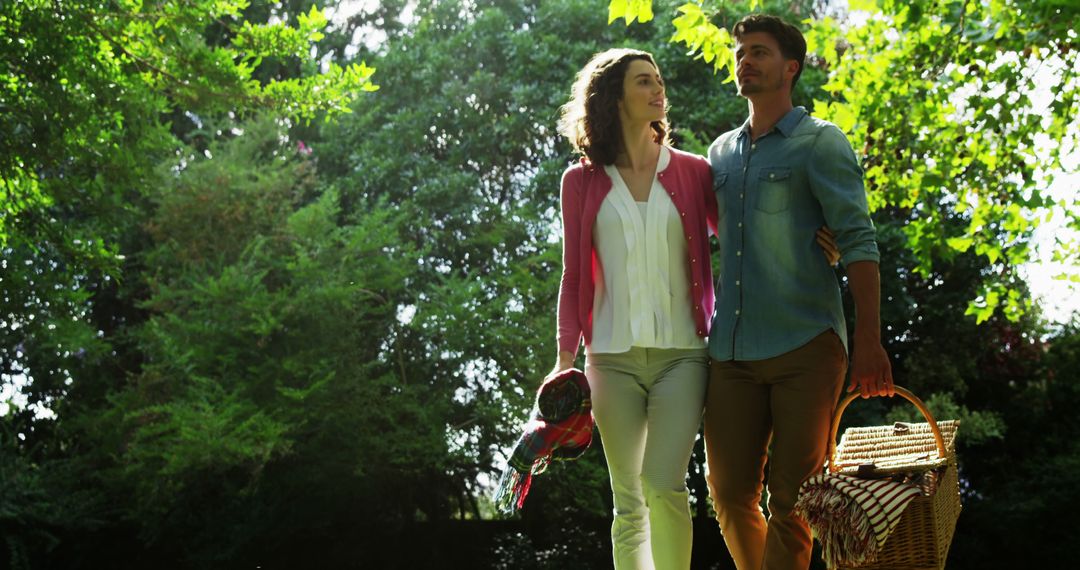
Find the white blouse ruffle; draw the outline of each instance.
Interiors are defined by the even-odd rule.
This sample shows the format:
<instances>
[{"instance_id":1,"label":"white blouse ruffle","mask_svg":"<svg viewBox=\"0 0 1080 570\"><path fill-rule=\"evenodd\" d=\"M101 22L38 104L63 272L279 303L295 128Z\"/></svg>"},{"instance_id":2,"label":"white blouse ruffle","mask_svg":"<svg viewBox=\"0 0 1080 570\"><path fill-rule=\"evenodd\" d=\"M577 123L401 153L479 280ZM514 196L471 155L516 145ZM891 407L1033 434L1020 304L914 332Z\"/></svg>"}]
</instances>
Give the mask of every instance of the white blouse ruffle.
<instances>
[{"instance_id":1,"label":"white blouse ruffle","mask_svg":"<svg viewBox=\"0 0 1080 570\"><path fill-rule=\"evenodd\" d=\"M609 165L604 169L613 182L613 187L601 204L593 230L593 238L599 263L593 307L592 340L586 351L592 353L619 353L628 351L633 346L655 348L702 348L706 341L696 335L688 282L687 249L682 223L674 204L655 174L647 202L636 202L615 166ZM670 162L670 150L662 146L656 172L661 173Z\"/></svg>"}]
</instances>

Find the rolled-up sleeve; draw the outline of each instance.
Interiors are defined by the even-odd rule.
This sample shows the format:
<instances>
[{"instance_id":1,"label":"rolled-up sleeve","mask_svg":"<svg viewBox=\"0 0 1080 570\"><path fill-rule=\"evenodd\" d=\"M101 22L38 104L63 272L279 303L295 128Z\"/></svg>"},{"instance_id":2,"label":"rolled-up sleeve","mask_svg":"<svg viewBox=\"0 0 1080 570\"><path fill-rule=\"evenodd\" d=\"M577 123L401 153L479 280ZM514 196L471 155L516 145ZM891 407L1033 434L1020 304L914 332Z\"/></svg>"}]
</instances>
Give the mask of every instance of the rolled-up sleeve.
<instances>
[{"instance_id":1,"label":"rolled-up sleeve","mask_svg":"<svg viewBox=\"0 0 1080 570\"><path fill-rule=\"evenodd\" d=\"M827 226L833 231L841 256L841 262L845 267L856 261L881 261L876 241L876 232L869 214L862 170L846 137L837 127L830 125L818 133L812 149L807 169L810 189L821 205Z\"/></svg>"}]
</instances>

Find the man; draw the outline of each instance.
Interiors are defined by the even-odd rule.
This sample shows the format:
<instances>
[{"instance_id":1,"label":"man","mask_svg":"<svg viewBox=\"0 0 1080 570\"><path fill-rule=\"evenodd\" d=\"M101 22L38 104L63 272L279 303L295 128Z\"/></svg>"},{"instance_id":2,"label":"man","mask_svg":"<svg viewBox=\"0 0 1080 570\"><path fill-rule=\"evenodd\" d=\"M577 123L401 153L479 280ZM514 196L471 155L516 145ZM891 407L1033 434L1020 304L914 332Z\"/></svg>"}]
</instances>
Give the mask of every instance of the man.
<instances>
[{"instance_id":1,"label":"man","mask_svg":"<svg viewBox=\"0 0 1080 570\"><path fill-rule=\"evenodd\" d=\"M808 568L813 540L807 523L791 513L802 481L822 469L832 415L848 364L846 327L837 277L807 236L825 224L834 231L856 310L849 392L859 388L863 397L894 394L890 363L880 341L878 251L866 201L861 169L849 143L837 126L809 116L803 107L792 107L791 92L803 68L807 44L798 29L773 16L750 15L734 26L738 93L749 101L749 118L742 126L719 137L708 149L718 203L721 255L716 307L709 342L711 365L704 424L710 491L726 544L740 570ZM767 523L760 506L767 457L770 518Z\"/></svg>"}]
</instances>

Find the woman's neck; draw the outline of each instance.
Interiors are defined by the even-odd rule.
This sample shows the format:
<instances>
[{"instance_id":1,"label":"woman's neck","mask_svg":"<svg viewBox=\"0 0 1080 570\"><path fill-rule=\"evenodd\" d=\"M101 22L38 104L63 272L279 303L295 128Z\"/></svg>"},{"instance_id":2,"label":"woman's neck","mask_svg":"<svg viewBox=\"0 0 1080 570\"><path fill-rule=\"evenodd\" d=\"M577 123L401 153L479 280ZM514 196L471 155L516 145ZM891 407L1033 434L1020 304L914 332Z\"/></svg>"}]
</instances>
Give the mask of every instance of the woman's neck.
<instances>
[{"instance_id":1,"label":"woman's neck","mask_svg":"<svg viewBox=\"0 0 1080 570\"><path fill-rule=\"evenodd\" d=\"M659 155L659 144L654 141L654 133L650 124L646 123L644 126L628 125L624 126L621 145L615 160L615 166L622 168L626 168L632 171L642 171L654 168Z\"/></svg>"}]
</instances>

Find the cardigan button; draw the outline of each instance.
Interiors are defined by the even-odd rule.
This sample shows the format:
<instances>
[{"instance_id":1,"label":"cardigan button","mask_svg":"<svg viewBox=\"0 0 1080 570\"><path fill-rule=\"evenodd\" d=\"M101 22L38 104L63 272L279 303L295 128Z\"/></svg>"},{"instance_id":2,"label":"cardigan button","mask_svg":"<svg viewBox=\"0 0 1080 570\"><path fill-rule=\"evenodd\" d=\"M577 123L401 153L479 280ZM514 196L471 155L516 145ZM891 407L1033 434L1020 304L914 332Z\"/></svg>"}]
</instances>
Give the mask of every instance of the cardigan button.
<instances>
[{"instance_id":1,"label":"cardigan button","mask_svg":"<svg viewBox=\"0 0 1080 570\"><path fill-rule=\"evenodd\" d=\"M697 333L698 335L702 335L704 333L700 330L698 330Z\"/></svg>"}]
</instances>

